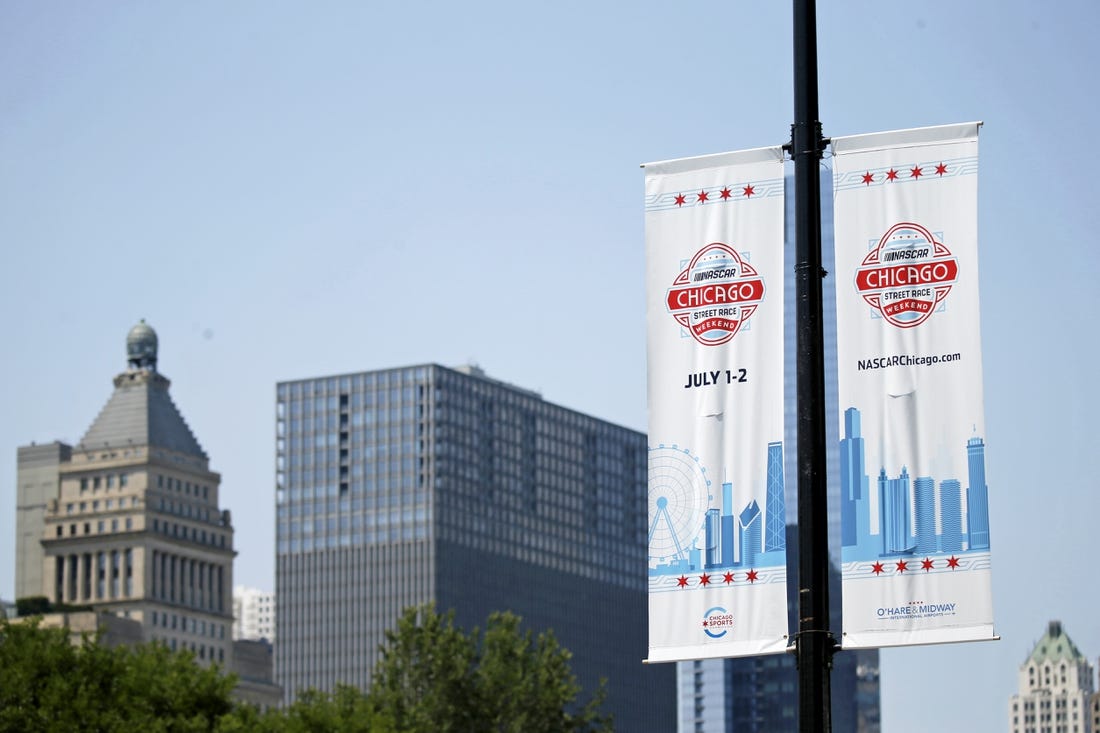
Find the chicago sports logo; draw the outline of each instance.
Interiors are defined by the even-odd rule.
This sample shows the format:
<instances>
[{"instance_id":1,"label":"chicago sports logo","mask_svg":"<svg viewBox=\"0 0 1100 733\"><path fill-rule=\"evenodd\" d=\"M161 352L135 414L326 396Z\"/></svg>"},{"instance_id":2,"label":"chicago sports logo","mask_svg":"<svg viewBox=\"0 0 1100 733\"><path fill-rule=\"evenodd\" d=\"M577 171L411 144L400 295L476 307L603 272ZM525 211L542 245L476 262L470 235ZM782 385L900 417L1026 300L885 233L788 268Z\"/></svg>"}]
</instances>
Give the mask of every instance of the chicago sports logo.
<instances>
[{"instance_id":1,"label":"chicago sports logo","mask_svg":"<svg viewBox=\"0 0 1100 733\"><path fill-rule=\"evenodd\" d=\"M958 262L945 245L937 241L927 229L917 224L902 222L894 225L883 235L878 244L864 259L855 274L856 289L868 304L893 325L900 328L912 328L926 321L949 293L958 276Z\"/></svg>"},{"instance_id":2,"label":"chicago sports logo","mask_svg":"<svg viewBox=\"0 0 1100 733\"><path fill-rule=\"evenodd\" d=\"M717 606L709 609L704 613L702 624L704 633L711 638L719 639L725 636L729 630L733 628L734 624L734 616L722 607Z\"/></svg>"},{"instance_id":3,"label":"chicago sports logo","mask_svg":"<svg viewBox=\"0 0 1100 733\"><path fill-rule=\"evenodd\" d=\"M763 278L728 245L715 242L701 248L675 279L666 296L666 307L676 320L701 344L708 346L724 344L731 340L751 316L763 299L765 290Z\"/></svg>"}]
</instances>

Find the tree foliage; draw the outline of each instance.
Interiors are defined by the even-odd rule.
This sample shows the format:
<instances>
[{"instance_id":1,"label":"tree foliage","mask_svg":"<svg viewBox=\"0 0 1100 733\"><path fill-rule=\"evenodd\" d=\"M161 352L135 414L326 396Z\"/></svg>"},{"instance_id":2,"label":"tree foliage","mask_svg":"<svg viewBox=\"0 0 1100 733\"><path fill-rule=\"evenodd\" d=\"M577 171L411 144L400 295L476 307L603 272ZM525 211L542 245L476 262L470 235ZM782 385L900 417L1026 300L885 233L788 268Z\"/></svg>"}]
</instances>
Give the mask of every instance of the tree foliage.
<instances>
[{"instance_id":1,"label":"tree foliage","mask_svg":"<svg viewBox=\"0 0 1100 733\"><path fill-rule=\"evenodd\" d=\"M98 638L85 637L80 645L72 644L67 629L41 629L34 618L21 624L0 620L0 733L51 731L142 731L146 733L167 733L216 730L220 718L233 715L233 704L229 696L236 678L222 675L216 668L205 668L195 664L191 653L172 652L160 644L111 647L98 643Z\"/></svg>"},{"instance_id":2,"label":"tree foliage","mask_svg":"<svg viewBox=\"0 0 1100 733\"><path fill-rule=\"evenodd\" d=\"M144 733L451 733L600 733L612 730L610 716L600 710L606 695L603 683L586 703L579 700L582 690L570 668L570 652L559 645L552 634L521 631L521 619L509 613L492 613L482 634L477 628L468 634L455 625L453 613L441 615L430 606L408 610L389 633L369 692L342 685L331 693L306 691L288 708L263 712L230 698L236 679L213 667L199 667L190 651L172 652L162 644L110 647L89 636L76 646L65 629L42 629L35 620L14 624L0 618L0 733L55 731L140 731Z\"/></svg>"},{"instance_id":3,"label":"tree foliage","mask_svg":"<svg viewBox=\"0 0 1100 733\"><path fill-rule=\"evenodd\" d=\"M48 614L46 613L63 612L86 611L93 609L90 605L78 605L52 602L45 596L29 596L16 599L16 614L21 617Z\"/></svg>"},{"instance_id":4,"label":"tree foliage","mask_svg":"<svg viewBox=\"0 0 1100 733\"><path fill-rule=\"evenodd\" d=\"M568 665L572 653L559 646L551 631L534 636L531 631L521 632L519 618L511 613L495 613L489 616L484 635L476 629L468 635L455 626L453 612L441 616L430 605L405 612L395 629L387 633L387 643L374 677L368 699L374 708L393 720L398 730L413 733L436 731L494 731L502 733L538 733L611 731L611 718L599 710L607 694L602 684L588 703L578 703L581 688Z\"/></svg>"}]
</instances>

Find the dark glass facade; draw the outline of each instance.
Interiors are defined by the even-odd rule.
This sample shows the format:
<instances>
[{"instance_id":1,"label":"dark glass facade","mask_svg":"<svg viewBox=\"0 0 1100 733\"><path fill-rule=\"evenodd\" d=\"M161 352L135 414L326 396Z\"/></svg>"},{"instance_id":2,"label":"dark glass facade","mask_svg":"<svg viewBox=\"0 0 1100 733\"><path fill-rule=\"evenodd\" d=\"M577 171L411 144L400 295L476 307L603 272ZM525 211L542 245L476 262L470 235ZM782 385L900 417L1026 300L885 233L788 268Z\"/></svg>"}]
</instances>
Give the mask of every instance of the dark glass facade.
<instances>
[{"instance_id":1,"label":"dark glass facade","mask_svg":"<svg viewBox=\"0 0 1100 733\"><path fill-rule=\"evenodd\" d=\"M675 725L674 666L642 666L646 650L645 542L647 445L644 435L544 401L538 394L487 378L480 370L422 366L279 383L276 398L277 616L276 676L290 698L308 686L330 691L338 681L366 688L385 634L406 607L432 601L441 609L454 609L459 623L467 628L483 625L492 610L512 610L534 631L549 629L573 655L573 669L589 693L603 676L609 683L607 709L614 713L618 730L671 730Z\"/></svg>"}]
</instances>

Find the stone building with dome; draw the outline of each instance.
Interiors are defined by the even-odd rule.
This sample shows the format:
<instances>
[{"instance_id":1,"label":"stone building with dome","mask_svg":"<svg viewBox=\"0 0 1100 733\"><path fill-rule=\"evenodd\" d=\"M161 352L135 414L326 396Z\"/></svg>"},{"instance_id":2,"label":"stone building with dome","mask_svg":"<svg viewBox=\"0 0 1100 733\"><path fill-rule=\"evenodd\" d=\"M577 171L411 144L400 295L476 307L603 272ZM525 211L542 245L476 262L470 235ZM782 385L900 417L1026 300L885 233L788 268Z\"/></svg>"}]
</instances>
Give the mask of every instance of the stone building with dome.
<instances>
[{"instance_id":1,"label":"stone building with dome","mask_svg":"<svg viewBox=\"0 0 1100 733\"><path fill-rule=\"evenodd\" d=\"M220 475L210 469L209 459L169 395L170 382L157 368L158 339L154 330L142 320L129 331L126 340L127 368L113 379L113 393L76 446L59 442L18 447L17 493L16 597L44 596L52 606L90 608L98 617L108 613L138 623L143 641L159 641L174 649L190 649L200 663L214 663L234 669L233 616L233 528L229 511L219 509Z\"/></svg>"}]
</instances>

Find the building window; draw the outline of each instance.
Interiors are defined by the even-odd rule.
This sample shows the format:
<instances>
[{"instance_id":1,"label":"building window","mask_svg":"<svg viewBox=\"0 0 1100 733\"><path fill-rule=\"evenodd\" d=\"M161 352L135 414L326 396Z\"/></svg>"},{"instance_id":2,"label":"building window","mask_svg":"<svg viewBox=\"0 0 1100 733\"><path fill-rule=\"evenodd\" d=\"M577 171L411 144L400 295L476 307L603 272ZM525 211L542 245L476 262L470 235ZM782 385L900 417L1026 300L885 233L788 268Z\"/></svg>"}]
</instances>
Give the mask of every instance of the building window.
<instances>
[{"instance_id":1,"label":"building window","mask_svg":"<svg viewBox=\"0 0 1100 733\"><path fill-rule=\"evenodd\" d=\"M106 569L106 557L104 552L98 552L96 555L96 570L97 574L96 583L96 598L101 599L106 597L105 589Z\"/></svg>"},{"instance_id":2,"label":"building window","mask_svg":"<svg viewBox=\"0 0 1100 733\"><path fill-rule=\"evenodd\" d=\"M116 598L120 596L120 560L118 551L111 551L111 579L110 594L112 598Z\"/></svg>"},{"instance_id":3,"label":"building window","mask_svg":"<svg viewBox=\"0 0 1100 733\"><path fill-rule=\"evenodd\" d=\"M126 487L128 483L128 475L125 473L119 473L119 487L122 488Z\"/></svg>"}]
</instances>

